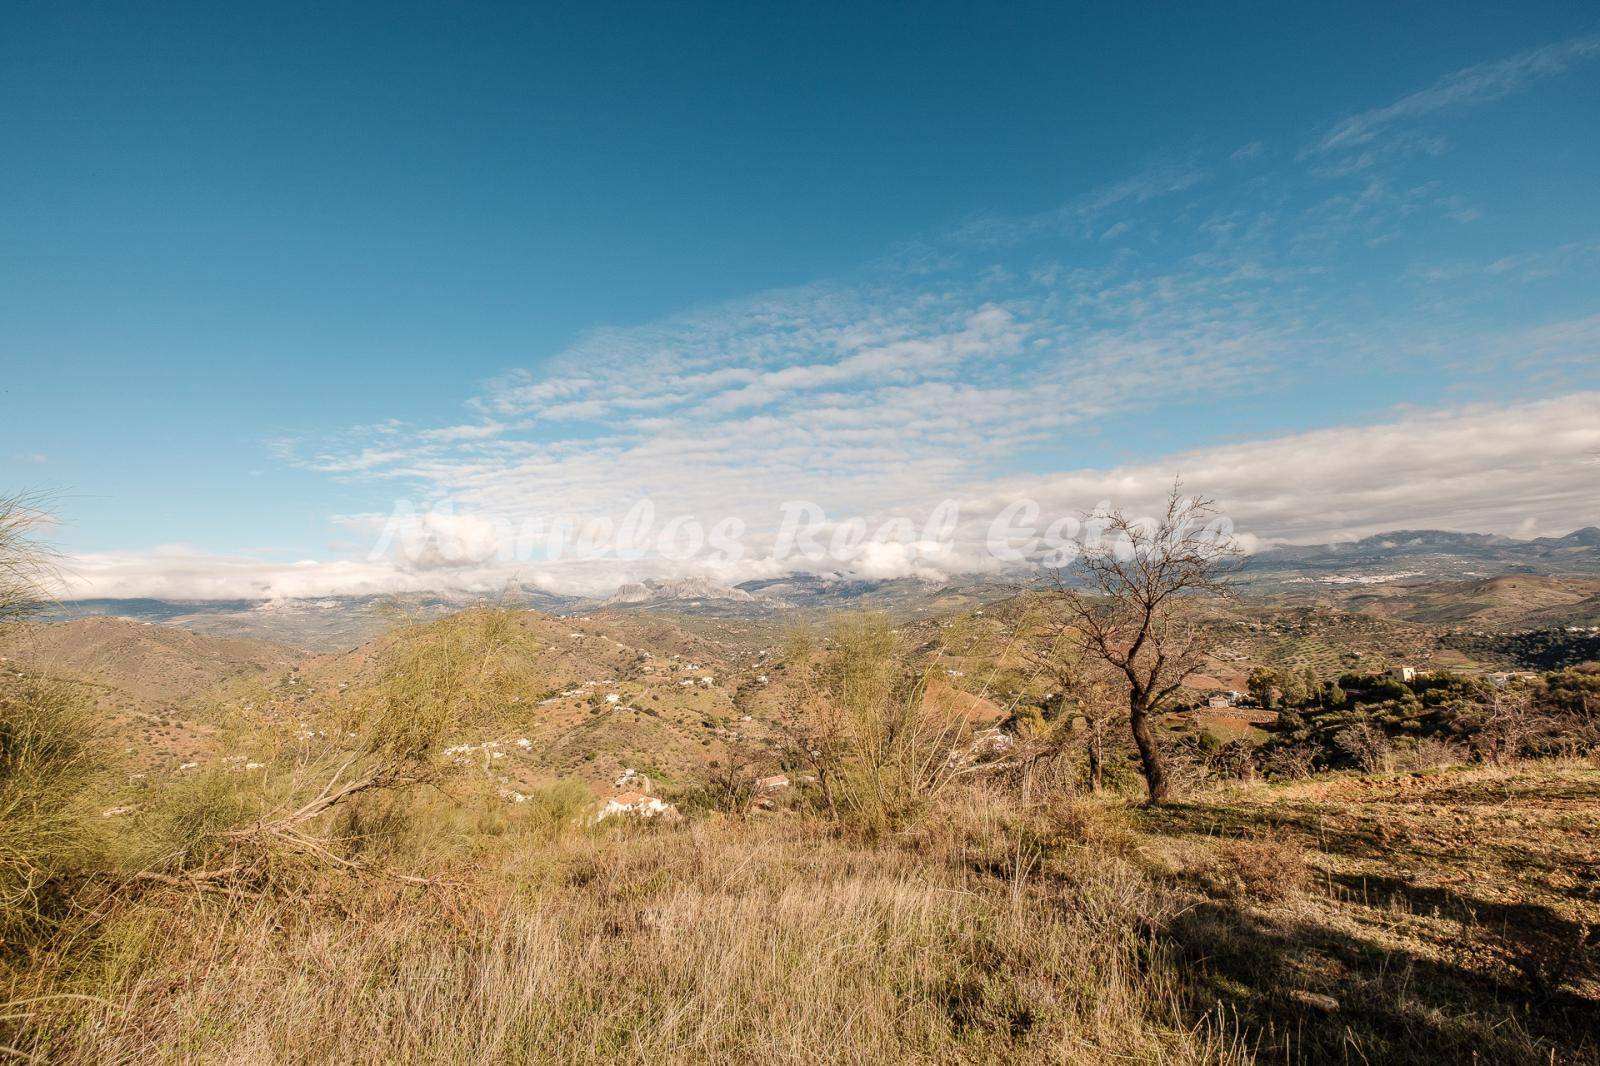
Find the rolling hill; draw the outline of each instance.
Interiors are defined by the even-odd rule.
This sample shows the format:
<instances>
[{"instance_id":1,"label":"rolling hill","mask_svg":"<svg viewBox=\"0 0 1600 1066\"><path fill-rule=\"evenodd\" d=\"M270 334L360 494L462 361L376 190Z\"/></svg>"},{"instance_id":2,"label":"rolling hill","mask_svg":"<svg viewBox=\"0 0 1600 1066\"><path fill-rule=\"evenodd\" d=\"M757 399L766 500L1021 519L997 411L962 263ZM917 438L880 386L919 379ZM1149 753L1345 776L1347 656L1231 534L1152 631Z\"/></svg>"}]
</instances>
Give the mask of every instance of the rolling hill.
<instances>
[{"instance_id":1,"label":"rolling hill","mask_svg":"<svg viewBox=\"0 0 1600 1066\"><path fill-rule=\"evenodd\" d=\"M1516 574L1461 581L1431 582L1414 579L1335 590L1331 597L1344 609L1412 622L1479 628L1523 628L1552 625L1589 625L1600 619L1600 577L1561 575Z\"/></svg>"},{"instance_id":2,"label":"rolling hill","mask_svg":"<svg viewBox=\"0 0 1600 1066\"><path fill-rule=\"evenodd\" d=\"M211 696L233 686L265 683L292 672L307 655L297 649L254 639L208 636L177 627L92 616L68 623L21 625L7 634L0 650L5 666L16 672L66 682L80 689L100 716L110 742L120 745L132 771L176 766L199 759L214 747L220 723Z\"/></svg>"},{"instance_id":3,"label":"rolling hill","mask_svg":"<svg viewBox=\"0 0 1600 1066\"><path fill-rule=\"evenodd\" d=\"M1483 578L1504 574L1600 574L1600 527L1586 527L1562 536L1522 540L1497 535L1431 530L1404 530L1378 534L1347 543L1276 547L1249 557L1243 576L1258 586L1290 583L1359 584L1392 580L1400 576L1439 579Z\"/></svg>"}]
</instances>

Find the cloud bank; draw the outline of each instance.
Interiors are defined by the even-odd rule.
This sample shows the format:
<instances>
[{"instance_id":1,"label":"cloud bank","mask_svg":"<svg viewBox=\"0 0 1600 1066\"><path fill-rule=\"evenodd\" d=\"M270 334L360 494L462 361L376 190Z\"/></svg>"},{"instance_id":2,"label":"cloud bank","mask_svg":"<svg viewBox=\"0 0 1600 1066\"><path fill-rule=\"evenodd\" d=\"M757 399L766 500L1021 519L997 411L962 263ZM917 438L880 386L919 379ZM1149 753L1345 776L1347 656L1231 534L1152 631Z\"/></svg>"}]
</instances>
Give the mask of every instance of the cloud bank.
<instances>
[{"instance_id":1,"label":"cloud bank","mask_svg":"<svg viewBox=\"0 0 1600 1066\"><path fill-rule=\"evenodd\" d=\"M1401 528L1438 528L1523 536L1559 534L1600 519L1600 392L1529 403L1418 411L1371 425L1337 427L1175 454L1140 464L964 485L954 493L961 519L946 549L933 555L909 545L884 545L850 560L844 567L873 578L995 571L1003 564L986 554L985 535L1004 508L1022 498L1040 504L1040 528L1056 517L1077 515L1106 501L1135 513L1153 508L1176 475L1192 490L1214 497L1250 545L1327 541ZM261 599L446 590L491 593L514 581L559 593L603 595L632 577L706 573L726 581L842 566L836 560L770 559L770 543L755 537L745 558L729 565L648 558L500 563L492 559L455 566L415 566L400 560L277 563L170 548L153 554L106 553L75 557L61 592L65 596ZM876 518L903 516L917 530L943 498L928 498L881 511Z\"/></svg>"}]
</instances>

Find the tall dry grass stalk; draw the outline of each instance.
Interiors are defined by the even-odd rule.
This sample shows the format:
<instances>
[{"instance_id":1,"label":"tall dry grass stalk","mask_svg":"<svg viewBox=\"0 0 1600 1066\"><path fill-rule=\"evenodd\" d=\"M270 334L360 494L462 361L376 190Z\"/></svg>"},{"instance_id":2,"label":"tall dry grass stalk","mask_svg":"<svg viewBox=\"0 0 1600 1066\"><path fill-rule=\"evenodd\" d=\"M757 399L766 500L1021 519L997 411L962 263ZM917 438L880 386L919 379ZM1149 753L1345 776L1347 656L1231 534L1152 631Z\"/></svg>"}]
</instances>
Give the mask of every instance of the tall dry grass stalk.
<instances>
[{"instance_id":1,"label":"tall dry grass stalk","mask_svg":"<svg viewBox=\"0 0 1600 1066\"><path fill-rule=\"evenodd\" d=\"M103 777L95 723L78 692L62 684L8 676L0 681L0 950L22 948L64 914L68 904L68 882L95 865L106 843L95 800Z\"/></svg>"},{"instance_id":2,"label":"tall dry grass stalk","mask_svg":"<svg viewBox=\"0 0 1600 1066\"><path fill-rule=\"evenodd\" d=\"M68 902L67 882L91 865L103 842L94 813L94 788L101 782L97 727L80 693L67 685L29 677L7 670L0 674L0 952L21 949L65 912ZM0 496L0 636L43 598L43 583L52 572L53 554L35 538L37 530L49 521L36 498Z\"/></svg>"},{"instance_id":3,"label":"tall dry grass stalk","mask_svg":"<svg viewBox=\"0 0 1600 1066\"><path fill-rule=\"evenodd\" d=\"M1136 868L1116 861L1011 883L972 870L974 857L1011 862L1016 842L979 825L958 849L943 853L853 846L804 822L762 823L716 820L664 831L565 834L537 848L499 848L492 863L480 857L470 887L428 892L371 886L353 894L331 879L309 915L268 897L212 903L152 899L121 914L91 957L68 963L57 986L92 997L51 1003L29 1032L30 1050L62 1062L116 1062L178 1057L195 1061L484 1062L857 1062L884 1061L1214 1062L1240 1058L1237 1048L1213 1030L1186 1022L1176 973L1140 930L1169 905Z\"/></svg>"},{"instance_id":4,"label":"tall dry grass stalk","mask_svg":"<svg viewBox=\"0 0 1600 1066\"><path fill-rule=\"evenodd\" d=\"M0 625L23 617L45 597L45 586L54 575L55 553L38 539L38 533L52 522L45 501L36 495L0 495Z\"/></svg>"}]
</instances>

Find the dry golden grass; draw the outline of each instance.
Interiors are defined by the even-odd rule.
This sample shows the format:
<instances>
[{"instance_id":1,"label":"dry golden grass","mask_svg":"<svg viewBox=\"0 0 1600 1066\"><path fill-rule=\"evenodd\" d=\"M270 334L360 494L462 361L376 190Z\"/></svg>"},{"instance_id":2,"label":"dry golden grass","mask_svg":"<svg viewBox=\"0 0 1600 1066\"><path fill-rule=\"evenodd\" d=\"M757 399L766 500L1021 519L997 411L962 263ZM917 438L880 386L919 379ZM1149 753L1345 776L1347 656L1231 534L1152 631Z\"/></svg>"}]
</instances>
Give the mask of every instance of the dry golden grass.
<instances>
[{"instance_id":1,"label":"dry golden grass","mask_svg":"<svg viewBox=\"0 0 1600 1066\"><path fill-rule=\"evenodd\" d=\"M90 949L54 960L49 988L95 997L40 1004L23 1037L29 1051L51 1061L634 1062L781 1061L1072 1061L1211 1062L1241 1059L1240 1048L1186 1010L1177 973L1145 934L1173 901L1131 864L1087 857L1072 878L1039 875L1024 834L991 824L943 855L905 848L856 849L798 818L754 824L715 820L676 829L570 833L542 841L509 825L460 854L456 871L470 883L422 890L329 879L312 897L293 899L151 896L119 913Z\"/></svg>"},{"instance_id":2,"label":"dry golden grass","mask_svg":"<svg viewBox=\"0 0 1600 1066\"><path fill-rule=\"evenodd\" d=\"M0 950L10 942L29 938L52 925L66 908L64 880L94 857L104 844L93 806L91 789L100 775L95 726L85 702L72 686L11 676L0 682Z\"/></svg>"},{"instance_id":3,"label":"dry golden grass","mask_svg":"<svg viewBox=\"0 0 1600 1066\"><path fill-rule=\"evenodd\" d=\"M1293 783L1260 783L1216 790L1167 809L1134 812L1151 861L1196 888L1195 905L1163 930L1179 952L1197 998L1223 1002L1237 1017L1264 1061L1600 1063L1600 901L1593 890L1600 865L1600 769L1588 761L1559 759L1376 776L1324 775ZM1330 1014L1308 1005L1327 996L1340 1006Z\"/></svg>"},{"instance_id":4,"label":"dry golden grass","mask_svg":"<svg viewBox=\"0 0 1600 1066\"><path fill-rule=\"evenodd\" d=\"M321 869L235 891L150 885L87 898L100 914L15 962L0 993L17 1004L0 1035L23 1062L968 1062L1432 1062L1589 1063L1600 1057L1592 908L1582 882L1594 862L1600 773L1583 763L1555 762L1374 779L1347 777L1218 790L1158 812L1109 796L1030 804L980 785L953 789L934 815L875 842L793 811L743 820L713 816L672 826L591 824L563 788L512 806L485 790L365 795L333 818L360 872ZM382 870L429 875L429 887L400 884Z\"/></svg>"}]
</instances>

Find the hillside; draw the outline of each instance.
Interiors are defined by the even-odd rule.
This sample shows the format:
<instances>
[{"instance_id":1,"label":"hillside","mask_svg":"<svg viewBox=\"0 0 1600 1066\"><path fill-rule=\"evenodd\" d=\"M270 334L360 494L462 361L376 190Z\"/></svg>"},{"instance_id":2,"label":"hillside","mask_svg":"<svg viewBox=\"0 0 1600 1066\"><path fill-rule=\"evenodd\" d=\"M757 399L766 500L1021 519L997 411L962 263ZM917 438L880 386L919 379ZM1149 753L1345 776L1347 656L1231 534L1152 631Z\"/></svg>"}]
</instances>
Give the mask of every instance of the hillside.
<instances>
[{"instance_id":1,"label":"hillside","mask_svg":"<svg viewBox=\"0 0 1600 1066\"><path fill-rule=\"evenodd\" d=\"M1344 609L1411 622L1486 629L1517 628L1559 624L1586 625L1600 621L1600 576L1517 574L1461 581L1430 582L1413 579L1332 590L1329 597Z\"/></svg>"},{"instance_id":2,"label":"hillside","mask_svg":"<svg viewBox=\"0 0 1600 1066\"><path fill-rule=\"evenodd\" d=\"M210 636L179 627L92 616L74 622L28 626L9 636L0 652L22 667L36 673L112 685L141 700L169 704L179 703L231 678L290 669L306 657L303 651L258 639Z\"/></svg>"},{"instance_id":3,"label":"hillside","mask_svg":"<svg viewBox=\"0 0 1600 1066\"><path fill-rule=\"evenodd\" d=\"M467 722L456 742L462 757L486 762L508 788L525 788L556 777L573 777L599 789L630 768L647 772L664 784L686 779L718 755L734 733L736 672L748 673L754 659L748 651L722 646L653 617L635 626L588 619L556 619L533 612L516 612L515 623L536 647L529 657L526 686L510 697L495 721ZM291 704L307 715L323 714L360 694L377 681L385 653L408 633L394 632L346 654L309 658L295 676Z\"/></svg>"},{"instance_id":4,"label":"hillside","mask_svg":"<svg viewBox=\"0 0 1600 1066\"><path fill-rule=\"evenodd\" d=\"M91 616L72 622L22 626L9 633L0 651L7 666L26 674L71 682L89 696L111 738L124 749L134 768L172 767L200 759L214 748L219 718L207 705L212 694L228 687L267 682L291 672L306 656L296 649L258 640L209 636L181 628Z\"/></svg>"},{"instance_id":5,"label":"hillside","mask_svg":"<svg viewBox=\"0 0 1600 1066\"><path fill-rule=\"evenodd\" d=\"M766 739L795 698L776 655L798 613L778 610L746 617L671 611L664 604L644 611L631 604L564 619L525 610L513 615L531 650L518 687L492 719L464 722L454 742L460 759L481 761L507 790L525 790L560 777L578 780L601 792L630 768L666 786L698 779L736 743ZM166 767L255 758L247 737L268 721L311 735L326 735L381 682L383 661L429 613L347 651L314 655L263 641L198 634L182 628L97 617L27 628L6 653L23 670L80 682L140 767ZM1246 601L1214 605L1207 622L1213 638L1210 658L1188 687L1197 692L1244 688L1254 666L1312 671L1324 679L1403 664L1426 669L1511 669L1593 658L1584 648L1563 659L1546 647L1466 638L1453 630L1581 605L1599 582L1588 578L1505 577L1368 590L1333 604L1288 605ZM1003 653L1008 625L1003 604L993 608L911 616L905 631L929 648L941 647L942 684L999 712L996 668L1020 667ZM947 647L954 620L961 620L969 647Z\"/></svg>"},{"instance_id":6,"label":"hillside","mask_svg":"<svg viewBox=\"0 0 1600 1066\"><path fill-rule=\"evenodd\" d=\"M736 744L768 740L793 698L775 651L784 629L775 623L621 609L565 620L523 610L509 615L524 642L517 684L487 716L463 721L451 741L456 761L481 767L506 791L529 790L557 779L576 779L602 794L629 768L645 774L659 787L678 787L701 776ZM11 645L12 663L32 673L73 681L92 693L105 721L139 768L203 767L255 761L263 744L285 729L314 745L337 729L380 689L386 662L414 641L468 625L477 612L468 611L441 620L398 627L347 652L313 655L259 641L207 636L180 628L97 617L31 627ZM998 707L942 681L929 692L931 700L989 719L998 716Z\"/></svg>"},{"instance_id":7,"label":"hillside","mask_svg":"<svg viewBox=\"0 0 1600 1066\"><path fill-rule=\"evenodd\" d=\"M532 612L515 612L515 623L530 642L520 686L491 720L465 722L455 741L462 759L483 759L509 789L567 776L602 788L628 768L646 770L663 783L681 781L698 772L739 735L737 692L759 672L760 653L750 644L692 633L657 615L624 614L616 619L558 619ZM265 741L267 728L289 729L308 737L326 736L381 683L384 661L409 639L471 618L470 612L440 621L393 630L344 653L315 655L261 641L203 635L182 628L99 617L28 627L14 635L4 649L7 665L31 674L70 681L90 694L107 727L139 769L198 767L254 759L253 739Z\"/></svg>"},{"instance_id":8,"label":"hillside","mask_svg":"<svg viewBox=\"0 0 1600 1066\"><path fill-rule=\"evenodd\" d=\"M859 679L906 650L925 667L923 703L987 727L1013 709L993 666L1016 666L1008 604L906 623L852 622L897 649L840 666L852 629L820 634L809 658L780 664L773 625L623 609L578 619L482 608L395 629L349 652L319 655L100 618L31 629L27 670L50 663L122 698L164 702L161 771L109 782L86 813L106 841L93 860L131 871L83 934L98 952L82 970L49 956L11 981L32 996L68 989L3 1035L47 1060L124 1061L143 1039L224 1057L242 1039L268 1049L334 1031L390 1059L513 1059L534 1039L579 1058L596 1043L666 1061L745 1060L773 1041L806 1035L793 1060L882 1057L959 1061L1129 1061L1387 1061L1584 1062L1600 1048L1593 894L1597 777L1591 757L1461 767L1466 750L1431 738L1437 758L1406 773L1311 772L1290 781L1198 772L1175 804L1139 805L1124 735L1103 794L1081 792L1075 741L1051 757L1020 731L989 748L979 773L950 775L889 831L823 801L823 779L782 764L794 783L744 809L715 805L715 770L747 746L777 740L785 714L835 668ZM1254 663L1335 672L1447 661L1435 627L1330 608L1222 603L1204 619L1217 643L1199 687L1236 686ZM397 777L331 811L316 808L390 723L390 703L428 708L438 690L452 694L422 778ZM599 801L627 786L674 798L682 808L656 820L594 818ZM1165 733L1194 757L1238 736L1260 741L1253 718ZM975 767L967 734L957 748L930 747L912 765ZM865 792L892 796L905 762L894 758ZM781 745L767 745L755 765L774 770Z\"/></svg>"}]
</instances>

